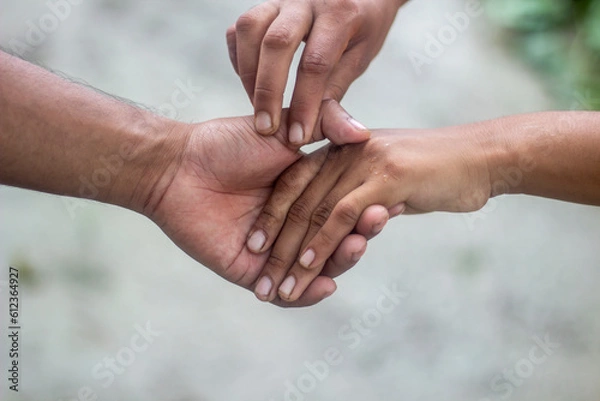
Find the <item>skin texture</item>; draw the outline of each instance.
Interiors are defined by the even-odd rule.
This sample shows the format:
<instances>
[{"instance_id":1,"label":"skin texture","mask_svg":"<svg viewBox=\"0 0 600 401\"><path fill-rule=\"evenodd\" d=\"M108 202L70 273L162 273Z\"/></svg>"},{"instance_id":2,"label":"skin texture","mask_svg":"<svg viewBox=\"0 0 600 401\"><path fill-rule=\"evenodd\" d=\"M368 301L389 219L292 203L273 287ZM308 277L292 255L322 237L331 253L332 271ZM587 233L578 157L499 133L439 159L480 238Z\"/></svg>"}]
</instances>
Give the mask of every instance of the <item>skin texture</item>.
<instances>
[{"instance_id":1,"label":"skin texture","mask_svg":"<svg viewBox=\"0 0 600 401\"><path fill-rule=\"evenodd\" d=\"M73 197L81 197L121 206L149 216L186 252L229 281L251 289L268 256L249 254L245 245L246 236L272 190L276 178L303 155L285 145L285 128L271 137L258 136L254 131L251 117L233 118L192 125L165 119L63 79L45 70L0 51L0 184L9 185ZM303 306L315 304L333 292L336 288L332 278L350 268L365 251L366 241L388 218L386 208L372 207L358 225L356 233L346 238L328 264L328 276L318 277L300 300L294 303L274 302L283 306ZM319 129L335 132L334 136L341 141L345 134L363 141L369 132L338 127L349 117L336 103L330 102L324 106L332 109L319 125Z\"/></svg>"},{"instance_id":2,"label":"skin texture","mask_svg":"<svg viewBox=\"0 0 600 401\"><path fill-rule=\"evenodd\" d=\"M227 32L227 40L231 62L254 106L255 112L255 125L258 132L264 135L270 135L276 132L282 122L281 112L284 92L293 57L303 40L306 44L300 62L294 91L291 102L288 123L290 143L298 146L310 141L320 113L321 100L332 99L339 102L352 82L362 74L381 48L398 10L406 0L268 0L243 14ZM349 124L360 126L355 120L348 120Z\"/></svg>"},{"instance_id":3,"label":"skin texture","mask_svg":"<svg viewBox=\"0 0 600 401\"><path fill-rule=\"evenodd\" d=\"M389 209L392 216L402 213L423 213L436 211L469 212L481 209L491 196L507 193L522 193L596 205L600 205L600 113L582 112L556 112L511 117L466 126L429 130L388 130L374 131L369 142L342 146L330 146L302 159L280 177L276 188L251 231L262 231L267 239L265 246L256 252L268 251L273 243L270 257L262 273L273 283L273 289L265 299L281 298L292 302L302 295L305 289L322 270L328 257L355 225L358 218L369 205L379 204ZM291 186L289 182L300 176L304 185Z\"/></svg>"}]
</instances>

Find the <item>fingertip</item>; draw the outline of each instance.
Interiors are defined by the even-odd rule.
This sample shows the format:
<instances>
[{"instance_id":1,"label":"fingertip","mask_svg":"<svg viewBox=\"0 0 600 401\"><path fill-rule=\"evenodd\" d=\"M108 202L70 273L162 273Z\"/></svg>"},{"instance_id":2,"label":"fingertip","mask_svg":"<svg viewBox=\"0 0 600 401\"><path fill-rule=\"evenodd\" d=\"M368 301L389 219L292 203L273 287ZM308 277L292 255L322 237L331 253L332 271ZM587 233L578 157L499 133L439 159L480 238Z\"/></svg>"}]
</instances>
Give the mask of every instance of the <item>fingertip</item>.
<instances>
[{"instance_id":1,"label":"fingertip","mask_svg":"<svg viewBox=\"0 0 600 401\"><path fill-rule=\"evenodd\" d=\"M323 111L323 116L321 122L321 128L322 134L336 144L341 145L351 143L360 143L370 139L371 133L369 129L350 115L338 102L333 99L326 99L322 105Z\"/></svg>"},{"instance_id":2,"label":"fingertip","mask_svg":"<svg viewBox=\"0 0 600 401\"><path fill-rule=\"evenodd\" d=\"M325 291L323 298L324 299L328 298L334 294L337 290L337 285L335 281L333 280L330 281L331 285L331 288Z\"/></svg>"},{"instance_id":3,"label":"fingertip","mask_svg":"<svg viewBox=\"0 0 600 401\"><path fill-rule=\"evenodd\" d=\"M354 128L360 132L367 132L369 131L368 128L358 121L352 117L350 117L349 116L348 121ZM370 131L369 134L370 136Z\"/></svg>"},{"instance_id":4,"label":"fingertip","mask_svg":"<svg viewBox=\"0 0 600 401\"><path fill-rule=\"evenodd\" d=\"M298 306L302 305L303 306L313 305L320 302L334 294L337 289L337 285L334 280L328 277L317 276L308 286L304 291L300 292L295 290L295 287L293 287L290 293L279 291L279 297L284 301L293 305ZM289 276L288 279L293 277L295 276ZM294 279L294 285L296 284L295 279Z\"/></svg>"},{"instance_id":5,"label":"fingertip","mask_svg":"<svg viewBox=\"0 0 600 401\"><path fill-rule=\"evenodd\" d=\"M258 299L264 302L269 302L270 300L271 291L273 286L272 281L268 276L263 276L258 282L255 288L255 294Z\"/></svg>"},{"instance_id":6,"label":"fingertip","mask_svg":"<svg viewBox=\"0 0 600 401\"><path fill-rule=\"evenodd\" d=\"M302 124L298 122L293 122L290 126L288 134L288 139L290 143L295 146L299 146L303 145L305 133Z\"/></svg>"},{"instance_id":7,"label":"fingertip","mask_svg":"<svg viewBox=\"0 0 600 401\"><path fill-rule=\"evenodd\" d=\"M253 253L258 254L264 252L264 248L267 241L267 236L264 231L259 229L250 234L247 239L246 244L249 250Z\"/></svg>"},{"instance_id":8,"label":"fingertip","mask_svg":"<svg viewBox=\"0 0 600 401\"><path fill-rule=\"evenodd\" d=\"M367 248L367 238L358 234L351 234L344 239L338 248L328 260L321 274L333 278L338 276L344 273L353 267L365 253Z\"/></svg>"},{"instance_id":9,"label":"fingertip","mask_svg":"<svg viewBox=\"0 0 600 401\"><path fill-rule=\"evenodd\" d=\"M296 280L293 275L289 275L281 284L278 289L278 294L280 298L288 302L292 302L298 299L293 296L294 289L296 285Z\"/></svg>"},{"instance_id":10,"label":"fingertip","mask_svg":"<svg viewBox=\"0 0 600 401\"><path fill-rule=\"evenodd\" d=\"M356 232L370 239L380 233L389 220L389 213L387 208L381 205L371 205L364 211L359 220L356 227Z\"/></svg>"},{"instance_id":11,"label":"fingertip","mask_svg":"<svg viewBox=\"0 0 600 401\"><path fill-rule=\"evenodd\" d=\"M316 256L314 249L310 248L305 251L301 256L299 260L299 264L306 269L311 269L311 265L314 261Z\"/></svg>"},{"instance_id":12,"label":"fingertip","mask_svg":"<svg viewBox=\"0 0 600 401\"><path fill-rule=\"evenodd\" d=\"M236 28L235 25L236 24L232 25L226 30L226 37L228 41L232 39L235 39L236 32Z\"/></svg>"},{"instance_id":13,"label":"fingertip","mask_svg":"<svg viewBox=\"0 0 600 401\"><path fill-rule=\"evenodd\" d=\"M337 289L337 286L335 282L332 278L324 276L317 276L309 285L307 289L296 297L295 296L293 301L288 301L280 297L273 300L271 302L283 308L300 307L305 307L314 305L329 297L335 293Z\"/></svg>"},{"instance_id":14,"label":"fingertip","mask_svg":"<svg viewBox=\"0 0 600 401\"><path fill-rule=\"evenodd\" d=\"M399 215L400 215L405 212L406 208L406 204L405 203L401 203L389 209L389 212L390 218L396 217Z\"/></svg>"},{"instance_id":15,"label":"fingertip","mask_svg":"<svg viewBox=\"0 0 600 401\"><path fill-rule=\"evenodd\" d=\"M346 134L345 134L338 139L340 145L345 144L357 143L361 143L366 141L370 139L371 135L371 131L364 129L366 130L349 129Z\"/></svg>"},{"instance_id":16,"label":"fingertip","mask_svg":"<svg viewBox=\"0 0 600 401\"><path fill-rule=\"evenodd\" d=\"M323 276L317 276L308 286L305 291L297 296L297 300L302 300L307 297L315 301L312 303L317 303L329 297L334 294L337 290L337 284L332 278Z\"/></svg>"},{"instance_id":17,"label":"fingertip","mask_svg":"<svg viewBox=\"0 0 600 401\"><path fill-rule=\"evenodd\" d=\"M258 111L255 115L255 128L259 134L267 136L274 134L276 130L273 118L269 112L263 111Z\"/></svg>"},{"instance_id":18,"label":"fingertip","mask_svg":"<svg viewBox=\"0 0 600 401\"><path fill-rule=\"evenodd\" d=\"M366 238L362 237L364 239L364 243L359 250L351 254L350 261L351 264L354 265L359 262L362 257L365 253L367 248L367 243Z\"/></svg>"},{"instance_id":19,"label":"fingertip","mask_svg":"<svg viewBox=\"0 0 600 401\"><path fill-rule=\"evenodd\" d=\"M371 230L371 234L373 237L378 235L383 229L389 220L389 218L386 218L378 222L373 225Z\"/></svg>"},{"instance_id":20,"label":"fingertip","mask_svg":"<svg viewBox=\"0 0 600 401\"><path fill-rule=\"evenodd\" d=\"M237 44L236 31L235 24L227 29L226 34L226 39L228 50L228 54L232 65L236 74L239 75L239 67L237 61Z\"/></svg>"}]
</instances>

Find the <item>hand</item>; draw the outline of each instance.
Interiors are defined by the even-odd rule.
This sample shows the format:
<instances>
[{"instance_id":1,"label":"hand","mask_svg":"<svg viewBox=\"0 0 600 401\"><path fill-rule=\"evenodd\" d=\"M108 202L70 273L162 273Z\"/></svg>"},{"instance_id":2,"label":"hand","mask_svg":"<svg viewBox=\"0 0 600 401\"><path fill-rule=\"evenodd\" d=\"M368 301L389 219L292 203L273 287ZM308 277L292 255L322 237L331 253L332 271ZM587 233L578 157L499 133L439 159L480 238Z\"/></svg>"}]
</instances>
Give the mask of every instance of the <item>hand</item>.
<instances>
[{"instance_id":1,"label":"hand","mask_svg":"<svg viewBox=\"0 0 600 401\"><path fill-rule=\"evenodd\" d=\"M281 114L283 96L291 64L295 53L302 41L307 43L301 59L289 114L289 142L298 146L318 138L313 131L318 118L322 100L333 99L339 102L352 82L362 74L379 51L392 24L398 9L406 0L269 0L244 13L226 33L230 57L235 70L240 77L255 109L255 127L260 134L269 135L277 131L282 121ZM361 127L354 119L348 119L349 124Z\"/></svg>"},{"instance_id":2,"label":"hand","mask_svg":"<svg viewBox=\"0 0 600 401\"><path fill-rule=\"evenodd\" d=\"M363 211L370 205L378 204L388 208L391 217L403 213L421 213L435 211L466 212L478 210L487 202L491 192L491 188L484 147L479 145L480 141L468 127L426 131L410 130L382 131L373 133L372 138L366 143L342 146L330 146L301 159L280 177L272 194L252 229L268 239L260 251L269 250L274 242L270 258L261 274L272 282L274 290L269 294L268 300L278 297L292 302L300 297L307 287L320 272L329 270L324 263L344 238L351 233ZM299 176L305 184L313 177L309 185L292 185Z\"/></svg>"},{"instance_id":3,"label":"hand","mask_svg":"<svg viewBox=\"0 0 600 401\"><path fill-rule=\"evenodd\" d=\"M247 234L270 194L276 179L284 170L301 156L284 145L285 128L269 138L254 134L251 117L216 120L192 126L182 125L175 130L175 135L189 136L186 147L178 158L179 164L160 181L150 199L157 199L145 211L177 245L191 256L229 281L248 289L254 289L259 275L270 253L253 254L245 246ZM362 220L357 234L347 236L327 264L327 276L320 276L310 285L304 296L290 304L274 298L274 303L281 306L303 306L315 304L335 291L336 286L332 278L350 268L364 252L366 245L365 235L370 236L373 226L382 226L387 220L387 210L377 207L370 210Z\"/></svg>"}]
</instances>

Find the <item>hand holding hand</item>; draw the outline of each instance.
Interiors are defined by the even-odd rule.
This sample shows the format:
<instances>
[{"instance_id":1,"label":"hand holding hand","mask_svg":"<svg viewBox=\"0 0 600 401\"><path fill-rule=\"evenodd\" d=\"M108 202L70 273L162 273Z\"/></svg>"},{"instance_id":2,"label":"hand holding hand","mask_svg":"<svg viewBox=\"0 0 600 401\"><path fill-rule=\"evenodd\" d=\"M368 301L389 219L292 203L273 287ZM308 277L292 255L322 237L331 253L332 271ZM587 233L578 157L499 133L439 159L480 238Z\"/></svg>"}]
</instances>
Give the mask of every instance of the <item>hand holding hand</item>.
<instances>
[{"instance_id":1,"label":"hand holding hand","mask_svg":"<svg viewBox=\"0 0 600 401\"><path fill-rule=\"evenodd\" d=\"M281 173L301 156L298 152L290 150L284 143L285 128L280 129L273 137L263 137L255 134L251 117L216 120L192 126L179 125L172 135L188 136L187 144L177 159L177 165L159 181L151 197L154 201L145 209L145 213L158 224L173 241L188 254L226 279L245 288L253 290L265 263L269 258L269 253L254 254L245 246L249 231L272 191L274 182ZM336 288L333 278L353 266L363 254L366 247L366 236L372 236L373 226L383 226L388 218L386 209L374 206L361 220L357 233L347 236L327 263L326 274L315 279L303 296L291 303L272 298L273 303L282 306L303 306L315 304L333 293Z\"/></svg>"},{"instance_id":2,"label":"hand holding hand","mask_svg":"<svg viewBox=\"0 0 600 401\"><path fill-rule=\"evenodd\" d=\"M342 239L351 233L364 211L371 205L378 204L388 208L392 217L401 213L421 213L435 211L467 212L478 210L486 203L491 193L490 178L481 139L472 135L468 127L424 131L416 130L375 131L368 142L342 146L329 146L301 159L280 177L272 194L252 229L268 239L263 248L253 250L261 253L271 248L271 255L261 274L274 284L267 299L272 300L278 295L284 300L295 301L320 272L330 270L325 261L339 245Z\"/></svg>"}]
</instances>

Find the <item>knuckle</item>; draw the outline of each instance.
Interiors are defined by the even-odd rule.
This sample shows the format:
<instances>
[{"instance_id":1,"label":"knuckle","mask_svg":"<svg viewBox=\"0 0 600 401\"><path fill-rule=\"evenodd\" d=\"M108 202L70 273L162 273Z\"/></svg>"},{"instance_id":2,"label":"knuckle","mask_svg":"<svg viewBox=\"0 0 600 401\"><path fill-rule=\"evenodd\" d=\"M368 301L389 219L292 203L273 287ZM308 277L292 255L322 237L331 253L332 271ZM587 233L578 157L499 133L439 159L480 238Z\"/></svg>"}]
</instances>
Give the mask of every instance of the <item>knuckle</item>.
<instances>
[{"instance_id":1,"label":"knuckle","mask_svg":"<svg viewBox=\"0 0 600 401\"><path fill-rule=\"evenodd\" d=\"M293 44L293 35L291 31L286 28L280 27L276 29L269 30L265 36L263 41L263 45L267 48L276 50L285 49L289 47Z\"/></svg>"},{"instance_id":2,"label":"knuckle","mask_svg":"<svg viewBox=\"0 0 600 401\"><path fill-rule=\"evenodd\" d=\"M317 229L319 229L324 226L328 219L331 213L331 212L322 207L319 207L313 214L311 218L311 226Z\"/></svg>"},{"instance_id":3,"label":"knuckle","mask_svg":"<svg viewBox=\"0 0 600 401\"><path fill-rule=\"evenodd\" d=\"M361 74L365 71L366 71L370 64L370 58L366 56L361 56L363 57L359 57L354 61L354 65L353 67L355 71L359 74Z\"/></svg>"},{"instance_id":4,"label":"knuckle","mask_svg":"<svg viewBox=\"0 0 600 401\"><path fill-rule=\"evenodd\" d=\"M323 227L329 218L335 205L329 201L324 201L314 212L311 218L311 225L316 228L320 228Z\"/></svg>"},{"instance_id":5,"label":"knuckle","mask_svg":"<svg viewBox=\"0 0 600 401\"><path fill-rule=\"evenodd\" d=\"M241 15L238 19L235 25L236 30L241 33L246 33L251 32L261 23L260 19L256 13L252 12L248 12Z\"/></svg>"},{"instance_id":6,"label":"knuckle","mask_svg":"<svg viewBox=\"0 0 600 401\"><path fill-rule=\"evenodd\" d=\"M313 51L304 55L300 63L299 69L302 73L310 75L320 75L328 73L331 69L331 65L323 53Z\"/></svg>"},{"instance_id":7,"label":"knuckle","mask_svg":"<svg viewBox=\"0 0 600 401\"><path fill-rule=\"evenodd\" d=\"M276 93L274 89L263 84L258 84L257 82L257 85L255 89L255 100L258 102L269 101L274 98L277 98Z\"/></svg>"},{"instance_id":8,"label":"knuckle","mask_svg":"<svg viewBox=\"0 0 600 401\"><path fill-rule=\"evenodd\" d=\"M228 28L226 32L226 36L228 40L233 40L231 39L235 38L236 32L236 26L234 25Z\"/></svg>"},{"instance_id":9,"label":"knuckle","mask_svg":"<svg viewBox=\"0 0 600 401\"><path fill-rule=\"evenodd\" d=\"M324 249L332 248L336 243L337 241L333 234L331 233L327 230L321 230L320 232L319 230L318 244Z\"/></svg>"},{"instance_id":10,"label":"knuckle","mask_svg":"<svg viewBox=\"0 0 600 401\"><path fill-rule=\"evenodd\" d=\"M357 207L353 204L349 202L340 202L334 211L336 221L346 226L354 226L360 217L360 213Z\"/></svg>"},{"instance_id":11,"label":"knuckle","mask_svg":"<svg viewBox=\"0 0 600 401\"><path fill-rule=\"evenodd\" d=\"M267 261L266 268L272 271L279 271L283 270L287 268L287 264L286 260L274 251L270 254L270 255Z\"/></svg>"},{"instance_id":12,"label":"knuckle","mask_svg":"<svg viewBox=\"0 0 600 401\"><path fill-rule=\"evenodd\" d=\"M347 90L346 86L335 82L330 82L329 84L328 91L326 95L329 98L325 100L334 100L338 102L343 98Z\"/></svg>"},{"instance_id":13,"label":"knuckle","mask_svg":"<svg viewBox=\"0 0 600 401\"><path fill-rule=\"evenodd\" d=\"M299 225L304 225L308 222L311 217L311 211L308 205L307 201L301 198L296 201L292 206L289 211L288 216L288 220L293 223Z\"/></svg>"},{"instance_id":14,"label":"knuckle","mask_svg":"<svg viewBox=\"0 0 600 401\"><path fill-rule=\"evenodd\" d=\"M278 209L269 203L264 206L264 207L261 213L260 219L257 221L256 226L264 231L268 232L274 227L278 226L281 221L282 221L284 216L280 213Z\"/></svg>"},{"instance_id":15,"label":"knuckle","mask_svg":"<svg viewBox=\"0 0 600 401\"><path fill-rule=\"evenodd\" d=\"M294 196L300 188L300 178L298 172L293 167L289 169L279 178L276 184L276 191L282 193L286 195L290 195Z\"/></svg>"},{"instance_id":16,"label":"knuckle","mask_svg":"<svg viewBox=\"0 0 600 401\"><path fill-rule=\"evenodd\" d=\"M384 174L390 177L395 180L401 180L406 173L406 170L400 161L386 158L383 162L383 170Z\"/></svg>"},{"instance_id":17,"label":"knuckle","mask_svg":"<svg viewBox=\"0 0 600 401\"><path fill-rule=\"evenodd\" d=\"M337 145L330 145L326 157L327 163L335 163L335 162L342 154L342 152L343 146Z\"/></svg>"},{"instance_id":18,"label":"knuckle","mask_svg":"<svg viewBox=\"0 0 600 401\"><path fill-rule=\"evenodd\" d=\"M342 11L346 21L353 21L361 15L359 2L356 0L335 0L335 9Z\"/></svg>"},{"instance_id":19,"label":"knuckle","mask_svg":"<svg viewBox=\"0 0 600 401\"><path fill-rule=\"evenodd\" d=\"M240 71L240 79L245 82L253 82L255 79L257 72L257 71L253 69L251 70L247 70L245 67L243 71Z\"/></svg>"},{"instance_id":20,"label":"knuckle","mask_svg":"<svg viewBox=\"0 0 600 401\"><path fill-rule=\"evenodd\" d=\"M386 142L379 139L381 138L374 138L374 141L368 141L365 146L365 152L370 160L372 162L376 162L380 165L382 162L387 163L388 159L388 149L386 149Z\"/></svg>"},{"instance_id":21,"label":"knuckle","mask_svg":"<svg viewBox=\"0 0 600 401\"><path fill-rule=\"evenodd\" d=\"M293 99L290 106L291 109L295 110L298 116L309 114L311 110L316 108L318 112L318 99L315 107L315 99L305 98L301 98L300 95L297 99Z\"/></svg>"}]
</instances>

